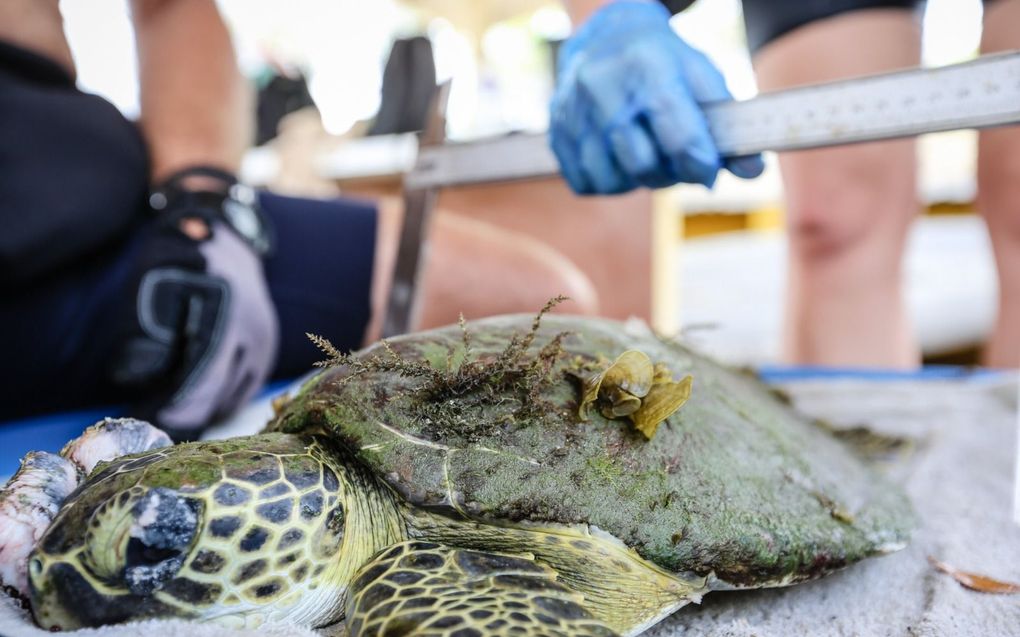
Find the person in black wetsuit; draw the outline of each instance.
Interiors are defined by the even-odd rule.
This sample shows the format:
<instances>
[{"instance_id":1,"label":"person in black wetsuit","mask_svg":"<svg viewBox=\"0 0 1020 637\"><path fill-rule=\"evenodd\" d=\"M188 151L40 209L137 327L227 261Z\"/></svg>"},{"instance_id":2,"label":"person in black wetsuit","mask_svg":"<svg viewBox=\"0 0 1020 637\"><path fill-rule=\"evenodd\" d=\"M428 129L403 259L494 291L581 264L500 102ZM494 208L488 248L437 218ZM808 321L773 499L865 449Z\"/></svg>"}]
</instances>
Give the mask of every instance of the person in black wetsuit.
<instances>
[{"instance_id":1,"label":"person in black wetsuit","mask_svg":"<svg viewBox=\"0 0 1020 637\"><path fill-rule=\"evenodd\" d=\"M290 378L307 370L320 356L304 335L317 332L347 350L377 336L395 254L401 210L352 200L311 201L249 191L234 178L252 128L249 89L238 73L229 36L212 0L134 0L131 4L139 61L141 119L131 123L106 101L75 89L73 60L64 37L58 0L4 0L0 9L0 245L0 421L51 411L131 402L133 414L150 417L179 438L193 438L209 422L232 412L269 377ZM593 312L596 300L587 279L572 264L539 242L469 222L438 218L425 279L420 328L455 321L460 310L468 316L534 310L559 293L573 297L566 311Z\"/></svg>"},{"instance_id":2,"label":"person in black wetsuit","mask_svg":"<svg viewBox=\"0 0 1020 637\"><path fill-rule=\"evenodd\" d=\"M565 0L578 29L560 49L557 88L551 105L551 142L567 179L578 193L599 194L688 182L711 186L720 168L751 179L763 170L760 157L721 160L701 113L700 103L730 98L722 77L709 60L669 29L670 15L693 3L689 0ZM915 141L909 139L780 154L790 241L784 347L787 361L806 364L913 367L920 362L919 349L905 314L902 291L902 260L907 229L917 211ZM742 0L747 39L761 91L919 65L922 3L916 0ZM987 365L1015 368L1020 362L1020 127L985 130L980 135L978 165L979 207L988 224L999 272L1000 302L997 320L985 355ZM986 0L981 52L1020 49L1020 0Z\"/></svg>"}]
</instances>

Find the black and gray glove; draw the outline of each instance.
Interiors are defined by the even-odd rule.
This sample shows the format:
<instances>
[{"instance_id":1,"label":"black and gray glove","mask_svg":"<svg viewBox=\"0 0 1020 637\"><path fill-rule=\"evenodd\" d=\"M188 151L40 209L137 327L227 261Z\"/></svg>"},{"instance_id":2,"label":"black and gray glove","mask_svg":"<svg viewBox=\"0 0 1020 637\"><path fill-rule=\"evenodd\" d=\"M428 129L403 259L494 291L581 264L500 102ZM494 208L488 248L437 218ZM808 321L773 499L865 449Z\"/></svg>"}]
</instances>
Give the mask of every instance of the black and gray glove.
<instances>
[{"instance_id":1,"label":"black and gray glove","mask_svg":"<svg viewBox=\"0 0 1020 637\"><path fill-rule=\"evenodd\" d=\"M261 258L270 245L267 225L255 207L254 197L240 197L237 184L229 175L210 169L193 169L174 176L151 196L157 217L142 240L129 289L123 341L113 360L113 381L119 385L137 390L144 396L133 409L138 416L151 419L177 439L194 439L208 423L227 415L250 399L266 380L275 359L278 342L277 317L264 276ZM189 191L179 185L183 177L197 177L202 181L202 191Z\"/></svg>"}]
</instances>

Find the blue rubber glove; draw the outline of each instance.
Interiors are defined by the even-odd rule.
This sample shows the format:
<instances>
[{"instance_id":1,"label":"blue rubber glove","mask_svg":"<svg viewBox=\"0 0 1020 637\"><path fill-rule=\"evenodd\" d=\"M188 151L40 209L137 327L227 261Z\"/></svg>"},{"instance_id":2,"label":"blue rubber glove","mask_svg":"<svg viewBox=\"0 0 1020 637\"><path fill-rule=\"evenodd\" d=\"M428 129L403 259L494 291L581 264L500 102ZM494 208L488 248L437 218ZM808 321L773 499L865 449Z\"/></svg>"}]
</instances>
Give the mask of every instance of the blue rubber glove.
<instances>
[{"instance_id":1,"label":"blue rubber glove","mask_svg":"<svg viewBox=\"0 0 1020 637\"><path fill-rule=\"evenodd\" d=\"M550 144L572 189L579 194L609 194L625 192L640 186L665 187L679 182L700 183L711 188L721 166L739 177L754 178L764 170L761 155L723 159L716 148L700 104L732 99L721 74L701 52L691 47L671 30L668 11L657 1L621 0L600 8L561 48L559 56L559 76L551 107Z\"/></svg>"}]
</instances>

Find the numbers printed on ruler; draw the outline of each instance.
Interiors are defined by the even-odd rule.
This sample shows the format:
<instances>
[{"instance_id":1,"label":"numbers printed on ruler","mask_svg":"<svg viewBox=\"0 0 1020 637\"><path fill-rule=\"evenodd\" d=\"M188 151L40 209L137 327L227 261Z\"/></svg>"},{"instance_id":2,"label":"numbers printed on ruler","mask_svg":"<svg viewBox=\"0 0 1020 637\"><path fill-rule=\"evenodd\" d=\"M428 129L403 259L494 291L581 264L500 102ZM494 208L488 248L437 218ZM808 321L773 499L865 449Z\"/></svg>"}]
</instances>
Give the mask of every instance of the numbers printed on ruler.
<instances>
[{"instance_id":1,"label":"numbers printed on ruler","mask_svg":"<svg viewBox=\"0 0 1020 637\"><path fill-rule=\"evenodd\" d=\"M711 129L723 154L748 154L766 149L783 150L832 144L833 140L847 142L897 137L967 127L984 127L1020 121L1020 53L982 57L972 62L953 66L902 72L764 94L753 100L709 105L706 109Z\"/></svg>"}]
</instances>

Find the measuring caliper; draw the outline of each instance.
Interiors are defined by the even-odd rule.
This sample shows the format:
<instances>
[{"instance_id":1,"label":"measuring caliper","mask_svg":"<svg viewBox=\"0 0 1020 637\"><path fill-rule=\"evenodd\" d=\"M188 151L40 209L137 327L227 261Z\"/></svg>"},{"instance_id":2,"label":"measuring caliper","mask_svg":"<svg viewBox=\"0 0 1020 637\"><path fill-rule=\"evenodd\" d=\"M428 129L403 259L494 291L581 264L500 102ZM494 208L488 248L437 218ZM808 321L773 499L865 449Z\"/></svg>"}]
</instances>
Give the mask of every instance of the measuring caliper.
<instances>
[{"instance_id":1,"label":"measuring caliper","mask_svg":"<svg viewBox=\"0 0 1020 637\"><path fill-rule=\"evenodd\" d=\"M985 56L966 63L935 68L913 69L762 94L750 100L704 104L704 112L717 147L723 156L740 156L766 151L795 150L911 136L925 133L1020 123L1020 52ZM544 134L517 134L462 143L444 143L446 86L441 87L420 144L416 165L404 178L405 217L383 333L387 337L409 331L414 314L416 291L429 221L438 188L557 176L560 169Z\"/></svg>"}]
</instances>

